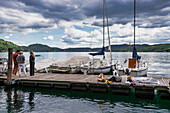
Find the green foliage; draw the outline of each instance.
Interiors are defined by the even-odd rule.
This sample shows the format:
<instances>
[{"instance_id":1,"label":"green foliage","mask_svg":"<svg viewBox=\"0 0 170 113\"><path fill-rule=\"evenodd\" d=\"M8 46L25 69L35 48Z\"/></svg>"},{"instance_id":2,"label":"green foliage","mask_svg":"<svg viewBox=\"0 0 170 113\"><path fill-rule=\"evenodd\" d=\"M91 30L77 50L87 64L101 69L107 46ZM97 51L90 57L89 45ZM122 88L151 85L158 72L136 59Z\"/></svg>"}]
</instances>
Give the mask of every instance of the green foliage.
<instances>
[{"instance_id":1,"label":"green foliage","mask_svg":"<svg viewBox=\"0 0 170 113\"><path fill-rule=\"evenodd\" d=\"M8 51L8 48L13 48L13 51L16 51L17 49L22 50L24 50L23 47L19 47L18 45L14 44L11 42L5 41L2 39L0 39L0 52L3 52Z\"/></svg>"}]
</instances>

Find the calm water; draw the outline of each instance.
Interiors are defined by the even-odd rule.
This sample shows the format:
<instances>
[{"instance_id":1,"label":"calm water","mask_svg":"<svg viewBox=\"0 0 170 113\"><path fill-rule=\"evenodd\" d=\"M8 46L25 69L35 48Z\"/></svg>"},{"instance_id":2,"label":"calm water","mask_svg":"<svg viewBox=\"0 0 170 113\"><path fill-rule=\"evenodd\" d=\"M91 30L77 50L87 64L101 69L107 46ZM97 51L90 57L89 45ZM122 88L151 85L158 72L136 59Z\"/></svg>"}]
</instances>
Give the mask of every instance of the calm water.
<instances>
[{"instance_id":1,"label":"calm water","mask_svg":"<svg viewBox=\"0 0 170 113\"><path fill-rule=\"evenodd\" d=\"M25 113L29 112L38 113L118 113L132 113L130 112L138 113L142 112L147 113L170 113L170 100L162 100L158 97L154 98L154 100L144 99L139 99L135 97L133 93L128 96L122 96L110 94L99 94L88 92L82 92L68 91L52 89L31 88L27 87L17 87L9 88L11 87L0 86L0 113L7 112L20 112ZM148 76L166 77L170 77L170 53L139 53L149 64ZM84 53L76 53L70 52L70 53L42 52L36 52L35 55L41 55L40 57L36 57L36 62L40 61L47 58L55 58L63 61L69 59L74 56L87 56L87 53L83 52ZM114 51L113 55L114 61L123 61L124 58L131 57L131 53L127 52L128 53L120 53L122 52L115 53ZM7 57L7 53L0 53L0 57ZM29 58L29 53L24 53L27 59ZM107 53L107 54L109 58L109 53Z\"/></svg>"},{"instance_id":2,"label":"calm water","mask_svg":"<svg viewBox=\"0 0 170 113\"><path fill-rule=\"evenodd\" d=\"M48 89L34 88L30 88L18 87L8 88L4 86L0 86L0 112L20 112L25 113L29 112L38 113L142 113L140 112L149 113L169 113L170 111L170 101L168 100L163 100L155 98L154 100L144 99L138 99L132 94L129 96L121 96L110 94L105 94L85 92L79 92L62 90Z\"/></svg>"}]
</instances>

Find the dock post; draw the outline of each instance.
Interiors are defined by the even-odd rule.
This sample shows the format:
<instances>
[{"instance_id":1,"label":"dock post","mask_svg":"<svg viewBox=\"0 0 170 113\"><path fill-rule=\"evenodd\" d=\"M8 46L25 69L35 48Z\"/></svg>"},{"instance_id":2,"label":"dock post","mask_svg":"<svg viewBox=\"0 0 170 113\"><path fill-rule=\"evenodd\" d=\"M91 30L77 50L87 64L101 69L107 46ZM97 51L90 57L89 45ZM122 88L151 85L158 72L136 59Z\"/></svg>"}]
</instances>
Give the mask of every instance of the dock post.
<instances>
[{"instance_id":1,"label":"dock post","mask_svg":"<svg viewBox=\"0 0 170 113\"><path fill-rule=\"evenodd\" d=\"M3 82L7 85L11 85L14 84L14 81L12 81L12 64L13 52L13 48L8 48L8 67L7 76L7 80Z\"/></svg>"}]
</instances>

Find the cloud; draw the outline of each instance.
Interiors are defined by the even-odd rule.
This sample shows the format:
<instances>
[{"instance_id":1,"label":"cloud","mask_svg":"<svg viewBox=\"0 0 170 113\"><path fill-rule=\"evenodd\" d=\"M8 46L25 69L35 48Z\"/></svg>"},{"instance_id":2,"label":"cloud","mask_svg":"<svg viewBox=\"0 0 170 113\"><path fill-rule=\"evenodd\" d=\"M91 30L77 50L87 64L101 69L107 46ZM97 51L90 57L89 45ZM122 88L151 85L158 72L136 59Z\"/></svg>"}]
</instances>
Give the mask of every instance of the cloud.
<instances>
[{"instance_id":1,"label":"cloud","mask_svg":"<svg viewBox=\"0 0 170 113\"><path fill-rule=\"evenodd\" d=\"M86 20L84 19L95 17L98 19L102 19L102 1L96 0L92 0L87 2L78 0L61 0L63 1L55 0L39 0L41 1L33 0L9 0L7 1L1 0L0 9L0 14L4 16L0 17L1 22L0 23L0 29L1 27L0 33L26 32L28 28L29 32L27 33L34 32L38 32L40 28L41 29L48 29L54 27L55 24L62 20L67 21L82 20ZM153 27L168 26L170 25L169 21L169 17L167 18L169 14L169 7L170 1L168 0L161 1L161 0L142 0L136 2L137 17L145 23L146 22L145 26L141 23L137 23L139 24L143 27ZM121 24L125 25L133 20L133 1L131 0L107 0L107 7L108 13L109 19L110 17L109 24L110 26L114 24ZM93 21L92 24L97 26L101 26L102 25L102 21L99 22ZM156 17L156 16L160 17L159 21L155 22L156 19L150 19L150 17ZM149 24L149 23L153 23L154 24Z\"/></svg>"},{"instance_id":2,"label":"cloud","mask_svg":"<svg viewBox=\"0 0 170 113\"><path fill-rule=\"evenodd\" d=\"M63 1L55 0L0 0L0 15L2 15L0 18L0 34L6 33L11 34L17 33L21 33L26 35L30 33L34 34L43 34L40 36L40 40L44 39L45 40L54 40L53 36L57 36L60 40L57 45L68 47L76 47L102 46L102 26L103 24L102 1L96 0L92 0L87 2L82 0L61 0ZM170 0L138 0L136 3L136 37L138 42L143 43L160 43L169 42L170 16L169 9ZM133 42L133 0L107 0L107 7L109 22L111 41L112 44L126 43ZM64 30L64 34L52 34L49 36L44 35L43 33L47 34L51 29ZM108 43L107 41L104 42Z\"/></svg>"},{"instance_id":3,"label":"cloud","mask_svg":"<svg viewBox=\"0 0 170 113\"><path fill-rule=\"evenodd\" d=\"M8 36L3 37L6 39L7 39L11 38Z\"/></svg>"},{"instance_id":4,"label":"cloud","mask_svg":"<svg viewBox=\"0 0 170 113\"><path fill-rule=\"evenodd\" d=\"M47 36L49 37L45 37L42 39L47 40L54 40L54 37L52 36Z\"/></svg>"},{"instance_id":5,"label":"cloud","mask_svg":"<svg viewBox=\"0 0 170 113\"><path fill-rule=\"evenodd\" d=\"M102 40L103 36L102 31L102 27L95 27L97 28L89 32L83 30L87 27L89 28L89 27L93 28L95 26L91 26L86 22L88 21L80 21L73 23L75 22L61 21L63 22L59 22L59 29L61 26L64 30L65 36L64 34L60 41L57 45L61 45L59 44L65 45L65 48L72 47L102 47ZM139 44L150 44L165 43L169 42L169 26L156 28L147 28L136 26L136 43ZM115 24L109 27L110 28L110 32L111 44L127 44L130 42L134 43L133 42L134 38L134 29L133 22L125 24ZM108 46L108 35L106 30L105 33L105 46ZM83 27L82 24L85 23L87 24L84 25ZM76 26L76 27L74 26L75 24ZM104 29L107 30L107 28Z\"/></svg>"},{"instance_id":6,"label":"cloud","mask_svg":"<svg viewBox=\"0 0 170 113\"><path fill-rule=\"evenodd\" d=\"M9 36L13 36L13 34L9 34Z\"/></svg>"},{"instance_id":7,"label":"cloud","mask_svg":"<svg viewBox=\"0 0 170 113\"><path fill-rule=\"evenodd\" d=\"M47 37L42 38L45 40L47 40Z\"/></svg>"},{"instance_id":8,"label":"cloud","mask_svg":"<svg viewBox=\"0 0 170 113\"><path fill-rule=\"evenodd\" d=\"M13 37L13 34L9 34L9 36L4 36L5 39L9 39L12 35Z\"/></svg>"},{"instance_id":9,"label":"cloud","mask_svg":"<svg viewBox=\"0 0 170 113\"><path fill-rule=\"evenodd\" d=\"M55 38L52 36L48 36L47 39L52 40Z\"/></svg>"},{"instance_id":10,"label":"cloud","mask_svg":"<svg viewBox=\"0 0 170 113\"><path fill-rule=\"evenodd\" d=\"M88 24L83 24L86 23L89 21L95 19L93 18L89 18L89 19L81 21L71 21L73 22L65 21L60 21L58 25L59 28L63 28L64 30L65 35L62 36L60 40L61 43L59 44L56 45L60 45L62 42L62 44L65 45L65 48L70 47L89 47L90 44L92 48L93 47L100 47L102 46L101 42L102 44L102 34L100 29L98 30L94 29L94 26L92 26ZM88 29L86 32L86 28L90 29L90 32Z\"/></svg>"},{"instance_id":11,"label":"cloud","mask_svg":"<svg viewBox=\"0 0 170 113\"><path fill-rule=\"evenodd\" d=\"M48 31L44 31L46 33L50 33Z\"/></svg>"},{"instance_id":12,"label":"cloud","mask_svg":"<svg viewBox=\"0 0 170 113\"><path fill-rule=\"evenodd\" d=\"M51 19L47 19L43 17L40 13L25 11L24 8L22 9L18 7L17 6L17 2L9 1L13 3L14 3L16 8L8 7L4 7L0 6L0 14L4 16L1 16L0 18L1 22L0 25L0 29L1 27L0 33L7 32L5 33L22 32L26 33L28 29L33 29L32 31L33 31L43 28L49 28L54 26L53 21ZM21 6L25 6L26 7L24 4L20 4ZM32 30L30 30L27 32L31 31Z\"/></svg>"},{"instance_id":13,"label":"cloud","mask_svg":"<svg viewBox=\"0 0 170 113\"><path fill-rule=\"evenodd\" d=\"M170 7L166 7L161 10L162 11L164 12L165 11L170 11Z\"/></svg>"}]
</instances>

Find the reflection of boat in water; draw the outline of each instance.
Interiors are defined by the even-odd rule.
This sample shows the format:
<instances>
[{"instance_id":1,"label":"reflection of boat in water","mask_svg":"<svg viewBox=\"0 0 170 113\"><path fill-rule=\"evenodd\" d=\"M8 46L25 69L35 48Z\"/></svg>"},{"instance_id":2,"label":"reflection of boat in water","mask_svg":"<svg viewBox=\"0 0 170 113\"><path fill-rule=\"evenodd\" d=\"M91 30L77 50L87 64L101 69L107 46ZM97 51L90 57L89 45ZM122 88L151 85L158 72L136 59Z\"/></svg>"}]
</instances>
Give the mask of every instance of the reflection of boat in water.
<instances>
[{"instance_id":1,"label":"reflection of boat in water","mask_svg":"<svg viewBox=\"0 0 170 113\"><path fill-rule=\"evenodd\" d=\"M107 9L106 4L106 0L103 0L103 46L99 52L95 53L91 53L89 54L93 56L93 58L91 61L88 62L88 63L81 66L81 71L85 74L95 74L106 73L104 74L111 72L112 68L112 56L111 52L110 39L109 31L108 20ZM105 21L107 22L107 26L108 38L109 43L110 57L111 61L110 59L110 64L105 58L105 28L106 24L105 26ZM95 56L97 56L98 55L103 55L103 59L102 60L98 59L94 59L94 55Z\"/></svg>"},{"instance_id":2,"label":"reflection of boat in water","mask_svg":"<svg viewBox=\"0 0 170 113\"><path fill-rule=\"evenodd\" d=\"M7 68L8 60L5 58L0 58L0 75L2 75L7 73L7 70L8 66Z\"/></svg>"},{"instance_id":3,"label":"reflection of boat in water","mask_svg":"<svg viewBox=\"0 0 170 113\"><path fill-rule=\"evenodd\" d=\"M85 56L75 56L70 59L66 61L62 62L58 62L54 63L51 65L50 64L49 71L51 71L53 73L80 73L81 71L80 66L83 64L87 63L90 59L89 57Z\"/></svg>"},{"instance_id":4,"label":"reflection of boat in water","mask_svg":"<svg viewBox=\"0 0 170 113\"><path fill-rule=\"evenodd\" d=\"M147 63L145 61L141 60L141 55L140 57L137 53L137 51L135 47L135 12L136 8L135 10L136 5L136 1L134 0L134 45L133 49L132 58L127 59L129 60L126 59L123 64L122 64L118 66L117 67L119 75L122 75L127 74L131 76L143 76L147 75L148 67L147 68Z\"/></svg>"}]
</instances>

